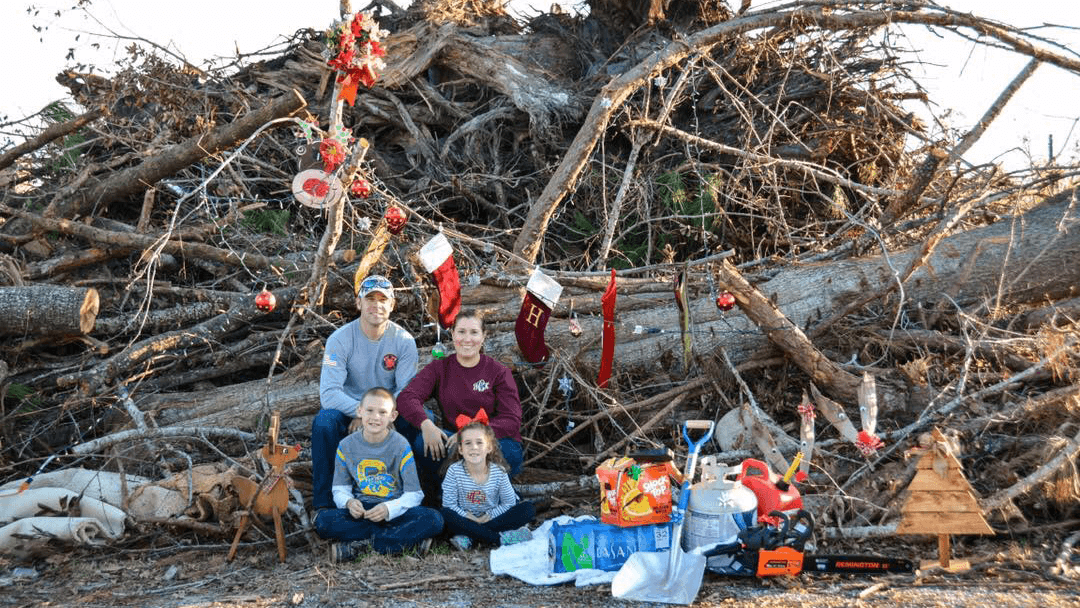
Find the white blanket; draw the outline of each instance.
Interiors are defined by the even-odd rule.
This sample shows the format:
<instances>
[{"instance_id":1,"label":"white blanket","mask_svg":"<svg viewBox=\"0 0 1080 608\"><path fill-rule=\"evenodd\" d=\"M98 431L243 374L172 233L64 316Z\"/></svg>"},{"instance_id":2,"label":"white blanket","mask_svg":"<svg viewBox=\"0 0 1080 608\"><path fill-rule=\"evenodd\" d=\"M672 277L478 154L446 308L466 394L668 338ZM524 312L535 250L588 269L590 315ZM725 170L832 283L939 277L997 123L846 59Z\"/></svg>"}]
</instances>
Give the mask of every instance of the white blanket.
<instances>
[{"instance_id":1,"label":"white blanket","mask_svg":"<svg viewBox=\"0 0 1080 608\"><path fill-rule=\"evenodd\" d=\"M553 585L574 581L576 586L583 586L610 583L616 573L593 569L583 569L573 572L555 573L548 553L550 530L554 522L565 524L576 521L596 520L589 516L574 518L564 515L545 522L533 532L533 536L531 540L495 549L490 554L490 569L495 574L506 574L533 585Z\"/></svg>"},{"instance_id":2,"label":"white blanket","mask_svg":"<svg viewBox=\"0 0 1080 608\"><path fill-rule=\"evenodd\" d=\"M33 479L31 488L55 487L66 488L80 494L114 505L122 505L121 478L118 473L75 468L70 468L36 475ZM150 479L128 474L126 478L129 493L140 485L149 483ZM0 486L0 494L6 494L18 489L23 480L19 479Z\"/></svg>"},{"instance_id":3,"label":"white blanket","mask_svg":"<svg viewBox=\"0 0 1080 608\"><path fill-rule=\"evenodd\" d=\"M121 509L98 500L63 488L30 488L20 494L15 490L0 491L0 553L25 554L53 539L61 540L76 544L100 544L123 536L125 515Z\"/></svg>"}]
</instances>

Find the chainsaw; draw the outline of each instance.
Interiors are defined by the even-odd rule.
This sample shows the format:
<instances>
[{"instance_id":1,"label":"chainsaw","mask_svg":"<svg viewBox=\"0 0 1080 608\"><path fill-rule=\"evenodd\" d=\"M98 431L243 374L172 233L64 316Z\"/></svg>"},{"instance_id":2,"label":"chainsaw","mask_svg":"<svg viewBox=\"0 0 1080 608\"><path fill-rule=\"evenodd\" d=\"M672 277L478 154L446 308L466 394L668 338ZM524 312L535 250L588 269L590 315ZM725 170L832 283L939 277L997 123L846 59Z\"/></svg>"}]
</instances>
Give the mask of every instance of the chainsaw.
<instances>
[{"instance_id":1,"label":"chainsaw","mask_svg":"<svg viewBox=\"0 0 1080 608\"><path fill-rule=\"evenodd\" d=\"M717 546L703 552L707 559L706 566L709 570L723 575L768 577L786 575L796 575L802 572L867 574L894 573L910 573L914 571L914 563L907 559L868 555L848 554L827 555L803 552L806 542L813 535L814 522L810 513L800 509L792 518L780 511L772 511L769 515L780 522L778 526L760 525L741 531L736 542Z\"/></svg>"}]
</instances>

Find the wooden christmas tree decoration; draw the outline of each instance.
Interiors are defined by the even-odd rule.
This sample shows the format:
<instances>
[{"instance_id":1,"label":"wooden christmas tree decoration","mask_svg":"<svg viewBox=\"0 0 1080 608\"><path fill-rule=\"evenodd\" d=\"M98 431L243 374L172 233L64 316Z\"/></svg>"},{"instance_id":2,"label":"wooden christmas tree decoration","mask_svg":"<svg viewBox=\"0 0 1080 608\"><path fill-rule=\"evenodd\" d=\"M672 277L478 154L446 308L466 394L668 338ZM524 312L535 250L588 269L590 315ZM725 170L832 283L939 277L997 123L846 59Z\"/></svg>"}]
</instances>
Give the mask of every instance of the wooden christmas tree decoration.
<instances>
[{"instance_id":1,"label":"wooden christmas tree decoration","mask_svg":"<svg viewBox=\"0 0 1080 608\"><path fill-rule=\"evenodd\" d=\"M953 453L945 437L935 428L932 443L919 460L917 472L908 489L910 494L901 511L902 519L897 529L896 534L937 534L939 539L939 563L941 567L951 571L962 571L970 567L966 561L950 561L950 534L995 534L984 518L970 485L964 476L961 465Z\"/></svg>"}]
</instances>

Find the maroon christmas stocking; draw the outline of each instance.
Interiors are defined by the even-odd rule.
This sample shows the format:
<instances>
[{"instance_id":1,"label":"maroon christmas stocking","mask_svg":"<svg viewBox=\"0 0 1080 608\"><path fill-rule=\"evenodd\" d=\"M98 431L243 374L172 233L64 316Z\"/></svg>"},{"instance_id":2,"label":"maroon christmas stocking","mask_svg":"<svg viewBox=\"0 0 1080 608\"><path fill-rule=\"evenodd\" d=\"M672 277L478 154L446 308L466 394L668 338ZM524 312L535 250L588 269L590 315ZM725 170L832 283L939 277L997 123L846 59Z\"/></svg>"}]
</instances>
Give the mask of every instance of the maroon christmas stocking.
<instances>
[{"instance_id":1,"label":"maroon christmas stocking","mask_svg":"<svg viewBox=\"0 0 1080 608\"><path fill-rule=\"evenodd\" d=\"M541 362L548 357L549 351L545 343L544 336L551 310L542 300L527 290L525 297L515 325L515 332L519 348L525 360L531 363Z\"/></svg>"},{"instance_id":2,"label":"maroon christmas stocking","mask_svg":"<svg viewBox=\"0 0 1080 608\"><path fill-rule=\"evenodd\" d=\"M601 298L603 314L602 349L601 360L597 382L598 388L606 388L611 375L614 354L615 334L615 326L614 319L616 300L616 289L615 270L611 269L611 281Z\"/></svg>"}]
</instances>

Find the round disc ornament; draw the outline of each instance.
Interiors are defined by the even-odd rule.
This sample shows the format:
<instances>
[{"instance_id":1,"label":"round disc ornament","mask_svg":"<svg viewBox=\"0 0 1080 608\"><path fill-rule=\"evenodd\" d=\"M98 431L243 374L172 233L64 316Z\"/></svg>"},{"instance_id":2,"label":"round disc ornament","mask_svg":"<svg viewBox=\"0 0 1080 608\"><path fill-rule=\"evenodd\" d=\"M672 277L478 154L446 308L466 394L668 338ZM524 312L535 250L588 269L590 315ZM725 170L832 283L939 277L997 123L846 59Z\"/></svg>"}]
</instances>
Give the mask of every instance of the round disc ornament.
<instances>
[{"instance_id":1,"label":"round disc ornament","mask_svg":"<svg viewBox=\"0 0 1080 608\"><path fill-rule=\"evenodd\" d=\"M276 298L273 293L268 290L264 289L257 295L256 294L255 303L256 308L260 311L266 313L272 312L276 305Z\"/></svg>"},{"instance_id":2,"label":"round disc ornament","mask_svg":"<svg viewBox=\"0 0 1080 608\"><path fill-rule=\"evenodd\" d=\"M319 169L307 169L295 175L292 185L292 192L297 201L303 205L318 209L325 209L334 203L342 196L344 189L340 180L337 176L331 175Z\"/></svg>"},{"instance_id":3,"label":"round disc ornament","mask_svg":"<svg viewBox=\"0 0 1080 608\"><path fill-rule=\"evenodd\" d=\"M728 311L735 307L736 301L734 296L729 292L724 292L718 296L716 300L716 306L723 311Z\"/></svg>"},{"instance_id":4,"label":"round disc ornament","mask_svg":"<svg viewBox=\"0 0 1080 608\"><path fill-rule=\"evenodd\" d=\"M386 222L388 231L394 235L399 235L404 228L407 222L407 217L404 211L399 207L395 205L388 208L383 216Z\"/></svg>"}]
</instances>

